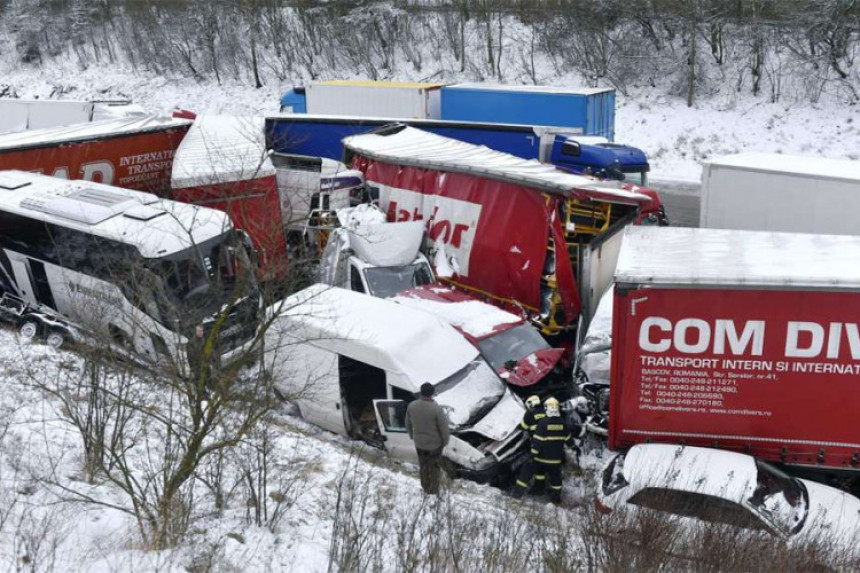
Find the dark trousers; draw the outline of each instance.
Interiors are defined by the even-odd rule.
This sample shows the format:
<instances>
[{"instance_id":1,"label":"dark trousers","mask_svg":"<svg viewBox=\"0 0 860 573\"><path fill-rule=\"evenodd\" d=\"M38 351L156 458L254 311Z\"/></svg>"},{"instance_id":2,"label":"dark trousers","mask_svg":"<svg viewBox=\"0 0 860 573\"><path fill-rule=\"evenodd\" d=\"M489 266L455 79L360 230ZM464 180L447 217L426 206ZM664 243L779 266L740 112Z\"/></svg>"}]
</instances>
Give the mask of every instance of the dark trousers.
<instances>
[{"instance_id":1,"label":"dark trousers","mask_svg":"<svg viewBox=\"0 0 860 573\"><path fill-rule=\"evenodd\" d=\"M554 502L559 502L561 499L562 483L562 464L547 464L530 460L520 468L514 491L514 497L521 497L529 488L533 478L537 484L545 481L548 489L550 499Z\"/></svg>"},{"instance_id":2,"label":"dark trousers","mask_svg":"<svg viewBox=\"0 0 860 573\"><path fill-rule=\"evenodd\" d=\"M421 487L426 494L438 495L439 491L441 464L441 460L443 448L432 450L416 449L419 461Z\"/></svg>"}]
</instances>

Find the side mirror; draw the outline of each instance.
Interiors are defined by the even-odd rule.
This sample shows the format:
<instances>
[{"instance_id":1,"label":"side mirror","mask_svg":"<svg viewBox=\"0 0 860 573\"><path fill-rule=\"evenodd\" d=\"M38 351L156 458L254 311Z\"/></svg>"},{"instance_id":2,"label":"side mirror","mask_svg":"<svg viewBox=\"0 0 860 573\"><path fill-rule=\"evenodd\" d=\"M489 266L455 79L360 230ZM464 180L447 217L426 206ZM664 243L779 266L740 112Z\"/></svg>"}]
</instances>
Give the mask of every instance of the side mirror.
<instances>
[{"instance_id":1,"label":"side mirror","mask_svg":"<svg viewBox=\"0 0 860 573\"><path fill-rule=\"evenodd\" d=\"M387 442L388 440L388 436L383 434L383 435L380 436L380 440L383 442Z\"/></svg>"}]
</instances>

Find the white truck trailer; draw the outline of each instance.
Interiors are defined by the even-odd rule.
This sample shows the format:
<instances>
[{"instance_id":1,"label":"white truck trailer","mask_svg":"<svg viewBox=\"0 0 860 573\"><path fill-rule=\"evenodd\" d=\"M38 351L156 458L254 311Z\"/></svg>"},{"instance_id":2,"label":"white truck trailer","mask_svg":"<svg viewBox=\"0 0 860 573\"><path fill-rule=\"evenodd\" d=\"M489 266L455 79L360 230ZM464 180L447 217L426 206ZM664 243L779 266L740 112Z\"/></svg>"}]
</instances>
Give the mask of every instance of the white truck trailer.
<instances>
[{"instance_id":1,"label":"white truck trailer","mask_svg":"<svg viewBox=\"0 0 860 573\"><path fill-rule=\"evenodd\" d=\"M440 115L440 88L445 84L420 82L385 82L361 80L334 80L314 82L306 87L307 113L312 114L326 114L371 117L388 117L418 119L438 119Z\"/></svg>"},{"instance_id":2,"label":"white truck trailer","mask_svg":"<svg viewBox=\"0 0 860 573\"><path fill-rule=\"evenodd\" d=\"M713 159L703 164L700 227L707 228L825 234L860 235L860 229L851 214L860 211L860 161L856 161L761 153L747 153Z\"/></svg>"}]
</instances>

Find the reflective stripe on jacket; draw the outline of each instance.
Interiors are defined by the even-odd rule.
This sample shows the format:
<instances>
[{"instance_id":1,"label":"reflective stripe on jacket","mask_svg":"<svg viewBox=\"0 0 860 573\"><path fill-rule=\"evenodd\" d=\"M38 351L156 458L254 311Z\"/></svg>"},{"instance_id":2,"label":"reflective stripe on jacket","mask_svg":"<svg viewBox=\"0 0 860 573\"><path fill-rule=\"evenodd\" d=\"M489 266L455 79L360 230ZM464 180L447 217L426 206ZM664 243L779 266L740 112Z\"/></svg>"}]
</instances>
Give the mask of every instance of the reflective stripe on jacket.
<instances>
[{"instance_id":1,"label":"reflective stripe on jacket","mask_svg":"<svg viewBox=\"0 0 860 573\"><path fill-rule=\"evenodd\" d=\"M538 421L535 431L532 437L531 448L532 457L535 462L552 465L561 464L564 459L564 444L570 442L572 437L569 429L563 418L559 416L545 417Z\"/></svg>"}]
</instances>

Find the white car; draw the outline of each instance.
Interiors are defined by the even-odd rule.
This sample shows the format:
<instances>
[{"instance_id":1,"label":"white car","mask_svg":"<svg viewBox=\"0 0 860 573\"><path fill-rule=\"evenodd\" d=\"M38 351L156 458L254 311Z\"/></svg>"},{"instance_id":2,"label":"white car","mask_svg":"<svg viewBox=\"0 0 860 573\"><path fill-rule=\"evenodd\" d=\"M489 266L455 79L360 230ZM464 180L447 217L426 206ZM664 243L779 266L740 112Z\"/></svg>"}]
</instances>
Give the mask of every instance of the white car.
<instances>
[{"instance_id":1,"label":"white car","mask_svg":"<svg viewBox=\"0 0 860 573\"><path fill-rule=\"evenodd\" d=\"M764 530L785 541L792 543L823 540L850 551L856 550L860 536L860 500L835 488L809 481L791 477L772 466L744 454L712 449L661 444L645 444L632 447L627 453L615 456L603 470L594 503L599 512L608 513L624 508L633 512L647 508L690 519L731 525L756 530Z\"/></svg>"}]
</instances>

